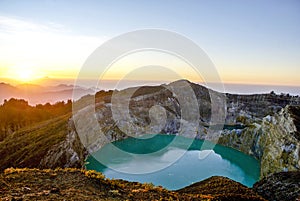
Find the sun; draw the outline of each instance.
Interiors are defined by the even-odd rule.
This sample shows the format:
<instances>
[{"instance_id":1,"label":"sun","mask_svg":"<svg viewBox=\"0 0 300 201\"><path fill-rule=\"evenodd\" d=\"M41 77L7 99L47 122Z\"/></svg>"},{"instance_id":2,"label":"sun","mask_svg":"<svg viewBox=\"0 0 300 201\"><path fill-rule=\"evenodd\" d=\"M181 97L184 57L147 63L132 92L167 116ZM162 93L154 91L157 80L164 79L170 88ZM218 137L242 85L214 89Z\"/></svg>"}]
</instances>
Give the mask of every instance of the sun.
<instances>
[{"instance_id":1,"label":"sun","mask_svg":"<svg viewBox=\"0 0 300 201\"><path fill-rule=\"evenodd\" d=\"M8 73L10 77L22 83L28 83L33 81L39 78L38 73L38 72L36 68L35 69L32 65L18 64L20 65L16 65L10 68Z\"/></svg>"},{"instance_id":2,"label":"sun","mask_svg":"<svg viewBox=\"0 0 300 201\"><path fill-rule=\"evenodd\" d=\"M18 72L18 79L21 81L25 82L29 82L34 79L34 74L32 70L31 69L27 69L25 68Z\"/></svg>"}]
</instances>

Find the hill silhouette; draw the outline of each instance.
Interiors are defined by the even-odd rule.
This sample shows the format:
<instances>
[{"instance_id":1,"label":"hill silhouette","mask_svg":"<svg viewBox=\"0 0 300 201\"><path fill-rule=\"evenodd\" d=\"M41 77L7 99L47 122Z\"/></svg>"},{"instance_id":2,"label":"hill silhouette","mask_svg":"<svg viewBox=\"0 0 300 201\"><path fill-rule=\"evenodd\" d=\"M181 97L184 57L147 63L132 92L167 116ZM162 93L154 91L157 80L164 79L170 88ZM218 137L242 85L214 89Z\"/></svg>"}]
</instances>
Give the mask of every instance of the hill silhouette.
<instances>
[{"instance_id":1,"label":"hill silhouette","mask_svg":"<svg viewBox=\"0 0 300 201\"><path fill-rule=\"evenodd\" d=\"M57 102L62 100L66 101L69 99L77 100L81 97L88 94L93 94L96 92L92 89L71 85L62 84L53 86L44 86L33 84L26 83L13 86L7 83L2 82L0 85L0 103L3 103L5 99L7 100L11 98L22 99L27 100L30 105L50 103L53 104ZM75 95L73 98L73 91Z\"/></svg>"}]
</instances>

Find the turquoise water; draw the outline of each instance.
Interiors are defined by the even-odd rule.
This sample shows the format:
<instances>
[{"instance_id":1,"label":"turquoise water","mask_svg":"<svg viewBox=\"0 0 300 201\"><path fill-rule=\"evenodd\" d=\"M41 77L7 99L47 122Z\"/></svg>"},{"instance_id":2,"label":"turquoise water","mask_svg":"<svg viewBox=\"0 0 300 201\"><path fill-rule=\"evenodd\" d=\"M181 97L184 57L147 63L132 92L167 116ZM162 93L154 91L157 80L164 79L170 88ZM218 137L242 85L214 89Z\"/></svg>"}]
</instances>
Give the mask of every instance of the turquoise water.
<instances>
[{"instance_id":1,"label":"turquoise water","mask_svg":"<svg viewBox=\"0 0 300 201\"><path fill-rule=\"evenodd\" d=\"M179 189L212 176L224 176L239 182L250 187L259 179L260 171L259 161L243 153L233 149L219 145L217 145L211 150L206 150L202 147L208 147L213 144L206 144L201 140L195 140L183 137L171 135L146 135L141 138L130 138L114 142L106 145L92 155L88 156L86 168L90 170L95 170L103 173L108 178L122 179L130 181L135 181L143 183L152 183L155 185L160 185L168 189L173 190Z\"/></svg>"}]
</instances>

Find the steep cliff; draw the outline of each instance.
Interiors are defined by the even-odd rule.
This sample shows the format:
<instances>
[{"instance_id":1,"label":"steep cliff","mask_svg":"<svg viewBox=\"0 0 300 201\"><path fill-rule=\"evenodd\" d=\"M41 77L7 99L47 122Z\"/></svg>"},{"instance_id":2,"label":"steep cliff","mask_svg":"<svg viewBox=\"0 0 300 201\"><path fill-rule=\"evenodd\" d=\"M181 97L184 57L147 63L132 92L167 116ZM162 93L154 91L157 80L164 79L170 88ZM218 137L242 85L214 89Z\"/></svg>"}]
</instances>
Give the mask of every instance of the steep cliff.
<instances>
[{"instance_id":1,"label":"steep cliff","mask_svg":"<svg viewBox=\"0 0 300 201\"><path fill-rule=\"evenodd\" d=\"M263 177L271 173L299 169L299 107L300 99L296 96L269 94L245 95L222 94L208 89L204 87L184 80L180 80L171 84L154 87L131 88L107 94L103 92L96 99L95 109L90 105L91 101L86 101L90 104L86 107L82 107L74 114L73 118L80 138L86 148L91 153L97 150L107 143L128 137L150 133L174 134L192 138L205 139L229 146L253 156L261 161L261 176ZM214 119L213 114L221 114L226 114L223 119L224 126L220 127L214 122L219 122L219 119ZM187 97L190 88L192 89L199 108L194 108L192 97ZM216 100L218 106L213 108L212 97ZM120 102L113 102L114 94ZM175 87L183 98L174 92ZM226 104L221 104L224 99ZM195 115L198 111L199 116ZM226 110L222 110L226 106Z\"/></svg>"},{"instance_id":2,"label":"steep cliff","mask_svg":"<svg viewBox=\"0 0 300 201\"><path fill-rule=\"evenodd\" d=\"M56 144L50 148L40 162L39 166L37 167L41 168L45 168L68 167L75 167L79 168L84 166L84 161L88 153L82 144L79 138L73 123L72 119L69 119L67 129L67 134L65 140L62 141Z\"/></svg>"},{"instance_id":3,"label":"steep cliff","mask_svg":"<svg viewBox=\"0 0 300 201\"><path fill-rule=\"evenodd\" d=\"M86 156L102 147L109 142L147 133L174 134L192 138L207 139L236 149L253 156L261 161L261 177L275 172L295 170L299 169L299 153L300 147L299 143L300 115L299 108L300 98L296 96L269 94L247 95L222 94L193 83L184 80L180 80L167 85L131 88L120 91L99 92L94 96L85 96L74 104L74 112L72 118L65 116L16 133L10 138L0 143L0 155L4 157L1 168L12 167L39 167L43 168L66 167L83 167ZM114 98L115 94L117 98L117 106ZM217 123L224 123L224 127L219 125ZM14 143L16 139L21 143Z\"/></svg>"},{"instance_id":4,"label":"steep cliff","mask_svg":"<svg viewBox=\"0 0 300 201\"><path fill-rule=\"evenodd\" d=\"M300 106L287 106L272 118L264 118L261 128L262 129L262 133L257 141L258 145L262 151L261 162L262 170L261 175L265 176L271 173L283 171L291 171L300 169L300 149L299 132L296 126L298 122L295 121L294 115L299 114L300 110ZM298 118L300 117L296 116Z\"/></svg>"},{"instance_id":5,"label":"steep cliff","mask_svg":"<svg viewBox=\"0 0 300 201\"><path fill-rule=\"evenodd\" d=\"M254 123L245 128L240 130L238 129L230 131L226 130L222 133L222 137L220 138L219 143L230 146L255 157L261 161L261 176L263 177L275 172L299 170L300 168L300 153L299 128L300 107L288 105L272 116L269 115L263 118L261 124Z\"/></svg>"}]
</instances>

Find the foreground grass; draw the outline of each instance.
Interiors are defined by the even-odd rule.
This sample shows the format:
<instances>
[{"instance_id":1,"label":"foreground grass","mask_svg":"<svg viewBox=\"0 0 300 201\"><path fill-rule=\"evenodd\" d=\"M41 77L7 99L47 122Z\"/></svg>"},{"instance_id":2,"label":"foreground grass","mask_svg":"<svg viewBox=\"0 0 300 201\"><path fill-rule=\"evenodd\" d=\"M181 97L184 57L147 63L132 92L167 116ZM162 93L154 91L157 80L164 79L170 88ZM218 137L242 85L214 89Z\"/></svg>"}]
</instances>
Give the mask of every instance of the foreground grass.
<instances>
[{"instance_id":1,"label":"foreground grass","mask_svg":"<svg viewBox=\"0 0 300 201\"><path fill-rule=\"evenodd\" d=\"M8 168L0 176L0 200L206 200L204 201L213 200L265 200L246 188L236 182L231 183L229 179L221 177L214 177L213 182L219 183L218 187L211 185L206 185L210 182L204 182L205 185L195 185L190 189L185 187L182 191L169 191L159 186L157 187L147 183L143 184L136 182L131 182L120 180L115 180L107 179L100 173L93 171L87 171L80 169L57 169L53 170L47 169L42 170L36 169L22 169Z\"/></svg>"}]
</instances>

